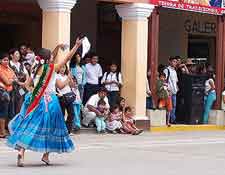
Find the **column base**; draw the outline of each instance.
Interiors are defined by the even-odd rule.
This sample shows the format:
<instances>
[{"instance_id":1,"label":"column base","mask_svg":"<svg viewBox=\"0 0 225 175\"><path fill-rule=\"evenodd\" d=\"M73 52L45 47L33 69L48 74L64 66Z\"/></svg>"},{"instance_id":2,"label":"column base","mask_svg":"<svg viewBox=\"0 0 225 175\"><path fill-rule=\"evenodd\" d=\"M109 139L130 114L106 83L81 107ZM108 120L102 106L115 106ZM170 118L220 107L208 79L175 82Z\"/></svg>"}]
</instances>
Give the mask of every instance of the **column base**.
<instances>
[{"instance_id":1,"label":"column base","mask_svg":"<svg viewBox=\"0 0 225 175\"><path fill-rule=\"evenodd\" d=\"M213 125L220 126L225 126L225 114L223 110L211 110L209 114L209 121L208 123Z\"/></svg>"},{"instance_id":2,"label":"column base","mask_svg":"<svg viewBox=\"0 0 225 175\"><path fill-rule=\"evenodd\" d=\"M136 127L137 125L137 128L145 130L148 130L149 132L150 126L150 120L147 116L143 116L139 117L141 116L136 116L135 118L134 116Z\"/></svg>"},{"instance_id":3,"label":"column base","mask_svg":"<svg viewBox=\"0 0 225 175\"><path fill-rule=\"evenodd\" d=\"M150 126L153 127L157 127L166 126L166 110L147 110L147 116L149 117L150 121Z\"/></svg>"}]
</instances>

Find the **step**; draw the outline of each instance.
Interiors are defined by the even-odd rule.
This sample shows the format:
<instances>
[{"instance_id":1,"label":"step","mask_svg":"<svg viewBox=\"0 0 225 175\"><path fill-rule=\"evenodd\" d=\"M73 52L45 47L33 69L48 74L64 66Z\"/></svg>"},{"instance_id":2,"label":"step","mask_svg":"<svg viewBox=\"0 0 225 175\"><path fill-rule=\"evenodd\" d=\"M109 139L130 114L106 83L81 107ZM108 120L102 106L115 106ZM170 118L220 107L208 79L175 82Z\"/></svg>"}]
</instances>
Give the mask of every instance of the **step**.
<instances>
[{"instance_id":1,"label":"step","mask_svg":"<svg viewBox=\"0 0 225 175\"><path fill-rule=\"evenodd\" d=\"M150 130L152 132L173 132L190 131L216 131L225 130L225 126L208 125L171 125L171 127L164 126L160 127L151 127Z\"/></svg>"}]
</instances>

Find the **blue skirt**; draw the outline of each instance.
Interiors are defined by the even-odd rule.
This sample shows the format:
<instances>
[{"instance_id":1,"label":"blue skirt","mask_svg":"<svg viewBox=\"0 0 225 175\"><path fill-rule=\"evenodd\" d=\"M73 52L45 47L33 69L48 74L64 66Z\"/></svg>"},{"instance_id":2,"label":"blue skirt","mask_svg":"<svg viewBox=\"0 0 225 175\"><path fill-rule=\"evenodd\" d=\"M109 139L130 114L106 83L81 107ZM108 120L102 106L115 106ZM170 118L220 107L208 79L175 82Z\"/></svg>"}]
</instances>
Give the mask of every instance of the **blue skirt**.
<instances>
[{"instance_id":1,"label":"blue skirt","mask_svg":"<svg viewBox=\"0 0 225 175\"><path fill-rule=\"evenodd\" d=\"M46 153L44 152L53 152L60 153L69 152L75 149L72 141L69 135L65 124L64 117L61 110L59 103L58 98L54 93L46 97L42 97L37 108L27 116L25 117L26 112L30 101L31 94L30 93L26 95L25 100L22 106L20 113L14 117L12 121L9 123L9 127L10 135L8 138L7 145L15 149L18 149L22 147L29 150Z\"/></svg>"}]
</instances>

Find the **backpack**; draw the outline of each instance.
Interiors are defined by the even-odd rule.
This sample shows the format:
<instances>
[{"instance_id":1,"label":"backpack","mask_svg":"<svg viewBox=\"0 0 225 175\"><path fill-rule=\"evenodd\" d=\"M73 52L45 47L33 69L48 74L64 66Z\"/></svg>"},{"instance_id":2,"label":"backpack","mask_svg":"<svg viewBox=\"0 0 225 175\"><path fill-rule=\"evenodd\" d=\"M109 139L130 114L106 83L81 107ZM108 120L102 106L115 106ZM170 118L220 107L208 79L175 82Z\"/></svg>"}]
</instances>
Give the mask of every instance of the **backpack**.
<instances>
[{"instance_id":1,"label":"backpack","mask_svg":"<svg viewBox=\"0 0 225 175\"><path fill-rule=\"evenodd\" d=\"M116 78L119 83L119 76L120 72L116 72ZM104 80L107 80L108 76L110 73L111 72L107 72L106 75L106 79ZM119 85L119 90L121 87L121 85Z\"/></svg>"},{"instance_id":2,"label":"backpack","mask_svg":"<svg viewBox=\"0 0 225 175\"><path fill-rule=\"evenodd\" d=\"M119 81L119 72L116 72L116 76L118 83ZM108 76L110 73L111 72L107 72L106 75L106 81L108 77Z\"/></svg>"},{"instance_id":3,"label":"backpack","mask_svg":"<svg viewBox=\"0 0 225 175\"><path fill-rule=\"evenodd\" d=\"M170 71L168 67L164 69L168 71L168 72L166 80L167 83L169 83L170 73Z\"/></svg>"}]
</instances>

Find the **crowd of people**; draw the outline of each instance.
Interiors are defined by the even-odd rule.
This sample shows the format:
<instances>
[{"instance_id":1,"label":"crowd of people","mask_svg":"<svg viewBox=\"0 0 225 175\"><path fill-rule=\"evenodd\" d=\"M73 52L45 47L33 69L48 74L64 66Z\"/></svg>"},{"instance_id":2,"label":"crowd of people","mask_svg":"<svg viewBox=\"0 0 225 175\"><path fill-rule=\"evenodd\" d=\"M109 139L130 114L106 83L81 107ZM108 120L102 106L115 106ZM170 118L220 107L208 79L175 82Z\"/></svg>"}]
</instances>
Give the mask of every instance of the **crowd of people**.
<instances>
[{"instance_id":1,"label":"crowd of people","mask_svg":"<svg viewBox=\"0 0 225 175\"><path fill-rule=\"evenodd\" d=\"M212 65L200 64L196 64L190 59L182 60L180 56L169 57L169 65L167 66L163 65L159 65L158 70L159 76L157 82L157 95L159 99L158 104L159 109L165 108L167 112L166 116L167 118L167 125L171 127L171 123L176 124L177 123L176 116L177 104L181 104L184 97L187 92L185 92L185 87L184 79L185 75L195 75L199 76L204 75L206 78L205 85L204 99L203 115L201 121L204 124L208 124L209 113L216 99L215 82L214 84L215 76L214 71ZM192 91L192 87L190 87ZM191 96L191 94L188 95Z\"/></svg>"},{"instance_id":2,"label":"crowd of people","mask_svg":"<svg viewBox=\"0 0 225 175\"><path fill-rule=\"evenodd\" d=\"M80 52L76 52L68 64L62 66L55 76L56 82L54 86L65 120L68 132L77 131L82 127L96 127L97 133L105 133L106 131L114 133L123 133L140 134L143 130L136 128L132 119L133 113L133 109L125 104L125 99L120 97L120 91L123 85L122 75L119 71L117 64L113 63L109 66L109 70L103 74L101 65L98 63L99 59L97 54L93 52L89 52L83 59ZM3 138L7 136L7 125L10 120L20 112L26 94L33 90L34 86L34 71L36 63L42 60L29 46L23 44L16 48L10 49L8 53L3 53L0 57L0 99L1 103L0 114L0 137ZM176 111L177 97L184 87L181 80L183 74L204 74L208 75L208 79L205 83L204 111L202 123L207 124L208 120L209 112L216 98L214 78L214 73L212 66L203 64L199 65L193 63L191 59L187 59L183 62L180 57L169 57L169 66L159 65L158 72L157 85L156 83L158 102L152 102L152 96L147 80L146 93L147 109L153 109L156 107L160 109L166 109L167 113L167 125L176 124ZM64 50L65 44L59 44L51 54L54 59L60 49ZM151 76L149 71L146 76Z\"/></svg>"},{"instance_id":3,"label":"crowd of people","mask_svg":"<svg viewBox=\"0 0 225 175\"><path fill-rule=\"evenodd\" d=\"M68 63L60 67L55 76L54 90L56 93L67 128L69 133L71 133L79 130L83 127L96 127L97 133L104 133L106 132L138 135L143 131L135 126L133 118L133 111L132 107L126 105L124 98L120 97L120 91L123 84L122 76L118 69L118 65L115 63L111 63L109 70L103 74L101 65L98 63L99 59L97 54L93 52L89 52L84 58L81 58L81 54L78 50ZM19 113L23 110L23 102L26 101L26 94L34 91L37 84L35 81L36 76L35 71L38 63L44 64L44 61L40 55L40 53L35 53L30 46L23 44L17 48L13 48L7 53L3 53L0 57L0 100L1 104L0 113L0 138L5 138L8 134L8 123ZM60 48L64 50L65 44L60 44L51 53L53 63ZM46 103L48 103L49 99L45 99Z\"/></svg>"},{"instance_id":4,"label":"crowd of people","mask_svg":"<svg viewBox=\"0 0 225 175\"><path fill-rule=\"evenodd\" d=\"M78 38L70 51L65 57L57 59L59 49L65 50L66 45L60 44L52 51L42 48L38 52L34 52L31 47L23 44L16 48L11 49L6 53L0 54L0 138L8 138L7 143L10 147L18 150L17 165L23 167L24 155L26 149L43 153L42 161L48 165L49 163L49 153L54 152L60 153L73 151L74 147L70 134L79 130L83 127L95 127L98 134L109 132L115 134L126 134L139 135L144 131L136 127L134 119L134 112L132 107L126 104L126 99L120 96L120 92L123 85L123 79L116 63L111 63L107 72L103 73L102 66L98 63L99 59L97 54L93 52L88 52L83 59L78 49L82 44L82 39ZM209 112L216 98L215 84L214 81L215 75L212 66L196 66L190 59L186 59L184 63L180 57L170 57L168 66L159 65L158 70L158 74L156 86L157 92L153 95L149 87L149 81L146 81L146 105L147 109L152 109L157 108L166 110L167 125L176 124L176 111L177 97L183 88L182 79L182 75L195 74L206 74L208 78L205 83L204 112L202 120L203 123L208 123ZM152 95L158 96L158 102L153 101ZM146 78L151 75L149 70L147 73Z\"/></svg>"}]
</instances>

